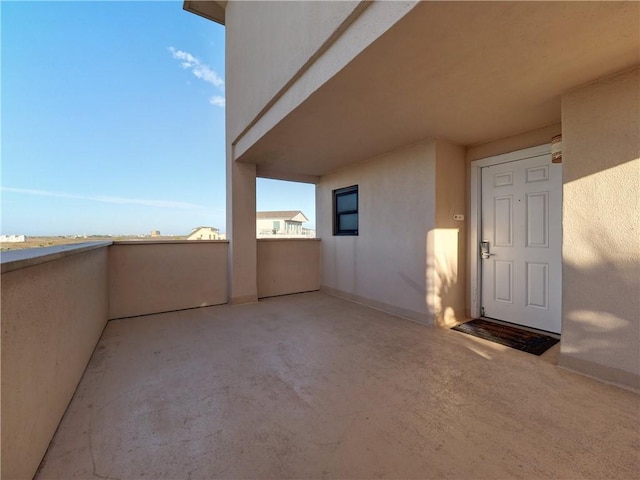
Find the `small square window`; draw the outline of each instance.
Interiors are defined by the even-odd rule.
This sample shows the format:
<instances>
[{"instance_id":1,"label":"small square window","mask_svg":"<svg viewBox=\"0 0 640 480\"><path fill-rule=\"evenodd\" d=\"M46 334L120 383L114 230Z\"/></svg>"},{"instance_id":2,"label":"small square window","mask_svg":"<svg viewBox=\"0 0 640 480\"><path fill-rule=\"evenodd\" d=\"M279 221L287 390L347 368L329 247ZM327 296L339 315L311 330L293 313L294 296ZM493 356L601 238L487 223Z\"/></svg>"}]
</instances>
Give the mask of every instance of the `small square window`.
<instances>
[{"instance_id":1,"label":"small square window","mask_svg":"<svg viewBox=\"0 0 640 480\"><path fill-rule=\"evenodd\" d=\"M358 185L339 189L333 191L334 221L334 235L349 235L354 236L358 235Z\"/></svg>"}]
</instances>

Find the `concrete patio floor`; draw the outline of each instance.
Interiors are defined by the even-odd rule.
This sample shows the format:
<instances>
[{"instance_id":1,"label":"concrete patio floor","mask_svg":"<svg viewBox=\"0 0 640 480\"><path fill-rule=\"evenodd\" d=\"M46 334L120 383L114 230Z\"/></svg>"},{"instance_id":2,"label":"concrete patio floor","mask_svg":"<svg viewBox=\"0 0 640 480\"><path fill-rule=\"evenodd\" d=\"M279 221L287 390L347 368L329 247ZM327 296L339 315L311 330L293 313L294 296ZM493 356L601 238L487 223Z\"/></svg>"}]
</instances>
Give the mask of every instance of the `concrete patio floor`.
<instances>
[{"instance_id":1,"label":"concrete patio floor","mask_svg":"<svg viewBox=\"0 0 640 480\"><path fill-rule=\"evenodd\" d=\"M458 332L427 327L317 292L267 299L252 305L213 307L113 321L108 324L36 477L40 479L63 479L362 478L636 478L640 468L640 398L637 394L557 368L551 361L477 339Z\"/></svg>"}]
</instances>

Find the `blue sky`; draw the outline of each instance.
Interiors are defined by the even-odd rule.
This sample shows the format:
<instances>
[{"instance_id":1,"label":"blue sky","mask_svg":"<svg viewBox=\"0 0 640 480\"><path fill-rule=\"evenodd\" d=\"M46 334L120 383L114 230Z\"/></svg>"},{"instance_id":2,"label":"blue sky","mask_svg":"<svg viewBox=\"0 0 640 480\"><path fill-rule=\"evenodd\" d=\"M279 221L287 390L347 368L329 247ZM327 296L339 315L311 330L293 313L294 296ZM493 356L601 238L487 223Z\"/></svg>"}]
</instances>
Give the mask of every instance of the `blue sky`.
<instances>
[{"instance_id":1,"label":"blue sky","mask_svg":"<svg viewBox=\"0 0 640 480\"><path fill-rule=\"evenodd\" d=\"M165 234L181 235L202 224L225 230L224 63L224 27L182 10L182 1L142 2L32 2L3 0L0 4L2 28L1 74L2 136L1 164L2 234L36 235L95 234L146 234L156 229ZM258 179L257 210L302 210L315 225L314 186Z\"/></svg>"}]
</instances>

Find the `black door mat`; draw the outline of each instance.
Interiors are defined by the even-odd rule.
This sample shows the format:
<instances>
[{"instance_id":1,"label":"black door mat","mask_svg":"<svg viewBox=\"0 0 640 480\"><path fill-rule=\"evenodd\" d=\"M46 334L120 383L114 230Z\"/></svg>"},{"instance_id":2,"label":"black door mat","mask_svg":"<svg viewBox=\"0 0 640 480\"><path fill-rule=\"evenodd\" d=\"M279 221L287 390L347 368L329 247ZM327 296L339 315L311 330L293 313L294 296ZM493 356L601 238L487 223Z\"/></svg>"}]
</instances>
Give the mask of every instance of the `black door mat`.
<instances>
[{"instance_id":1,"label":"black door mat","mask_svg":"<svg viewBox=\"0 0 640 480\"><path fill-rule=\"evenodd\" d=\"M476 319L452 328L452 329L474 336L539 356L559 341L559 340L550 336L496 323L481 319Z\"/></svg>"}]
</instances>

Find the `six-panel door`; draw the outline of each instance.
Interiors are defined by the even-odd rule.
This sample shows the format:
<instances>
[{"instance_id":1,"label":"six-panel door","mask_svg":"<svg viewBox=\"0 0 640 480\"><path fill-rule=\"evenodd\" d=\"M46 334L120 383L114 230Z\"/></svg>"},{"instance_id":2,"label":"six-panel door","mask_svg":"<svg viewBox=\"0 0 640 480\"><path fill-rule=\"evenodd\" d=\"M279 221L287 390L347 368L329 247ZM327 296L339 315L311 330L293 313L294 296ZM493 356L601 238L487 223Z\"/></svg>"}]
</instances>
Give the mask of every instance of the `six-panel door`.
<instances>
[{"instance_id":1,"label":"six-panel door","mask_svg":"<svg viewBox=\"0 0 640 480\"><path fill-rule=\"evenodd\" d=\"M550 154L482 168L482 236L481 241L488 242L488 254L481 260L482 276L482 305L485 316L552 332L560 333L561 327L561 206L562 182L560 165L552 164Z\"/></svg>"}]
</instances>

